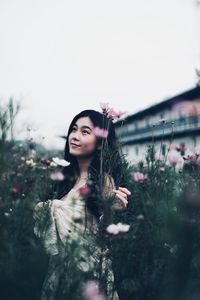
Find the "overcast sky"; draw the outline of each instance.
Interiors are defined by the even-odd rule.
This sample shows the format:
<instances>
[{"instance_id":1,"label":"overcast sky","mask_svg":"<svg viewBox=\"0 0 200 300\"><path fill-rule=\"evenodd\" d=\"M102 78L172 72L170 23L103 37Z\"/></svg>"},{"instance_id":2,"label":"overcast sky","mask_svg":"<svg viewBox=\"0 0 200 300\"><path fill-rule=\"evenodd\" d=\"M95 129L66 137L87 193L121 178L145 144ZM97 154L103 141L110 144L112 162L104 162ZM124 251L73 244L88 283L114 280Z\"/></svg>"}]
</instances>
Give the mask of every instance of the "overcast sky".
<instances>
[{"instance_id":1,"label":"overcast sky","mask_svg":"<svg viewBox=\"0 0 200 300\"><path fill-rule=\"evenodd\" d=\"M15 131L16 137L24 139L27 135L26 127L31 126L37 130L31 133L34 139L39 142L43 141L45 147L63 149L64 141L56 136L66 134L70 122L74 115L84 109L90 108L100 110L99 102L109 102L115 109L126 111L131 114L194 87L197 81L195 69L200 67L200 5L197 0L70 0L0 0L0 97L5 103L11 95L21 102L22 108L16 120L17 124Z\"/></svg>"}]
</instances>

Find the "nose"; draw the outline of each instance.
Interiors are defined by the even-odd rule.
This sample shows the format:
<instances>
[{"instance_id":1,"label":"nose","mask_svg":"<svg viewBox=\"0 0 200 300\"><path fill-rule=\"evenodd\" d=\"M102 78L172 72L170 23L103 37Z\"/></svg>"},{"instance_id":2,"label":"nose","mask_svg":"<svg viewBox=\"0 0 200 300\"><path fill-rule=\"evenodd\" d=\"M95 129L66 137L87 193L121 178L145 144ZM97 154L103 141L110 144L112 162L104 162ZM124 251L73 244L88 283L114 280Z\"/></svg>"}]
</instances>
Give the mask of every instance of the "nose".
<instances>
[{"instance_id":1,"label":"nose","mask_svg":"<svg viewBox=\"0 0 200 300\"><path fill-rule=\"evenodd\" d=\"M77 130L76 132L72 132L71 135L71 140L79 140L80 136L79 138L79 133Z\"/></svg>"}]
</instances>

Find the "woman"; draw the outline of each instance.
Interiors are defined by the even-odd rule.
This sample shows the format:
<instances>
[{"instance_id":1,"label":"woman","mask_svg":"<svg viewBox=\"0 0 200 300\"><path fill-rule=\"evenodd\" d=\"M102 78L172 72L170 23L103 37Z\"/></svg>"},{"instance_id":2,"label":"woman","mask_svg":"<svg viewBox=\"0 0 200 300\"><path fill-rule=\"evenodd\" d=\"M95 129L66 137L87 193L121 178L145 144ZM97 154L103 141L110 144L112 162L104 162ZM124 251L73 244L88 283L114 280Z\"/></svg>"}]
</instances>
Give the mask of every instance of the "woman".
<instances>
[{"instance_id":1,"label":"woman","mask_svg":"<svg viewBox=\"0 0 200 300\"><path fill-rule=\"evenodd\" d=\"M35 225L34 231L36 235L43 238L45 247L50 256L49 269L43 285L41 300L48 299L48 300L55 299L57 294L61 300L63 296L58 293L63 289L59 286L61 279L67 272L68 264L70 260L75 260L73 271L77 268L77 272L69 278L82 274L85 280L93 278L101 280L106 273L109 284L106 286L108 297L111 297L112 283L113 279L109 264L104 260L106 247L104 245L102 237L101 224L108 224L112 213L112 209L126 208L128 203L128 198L130 191L124 187L120 186L124 180L124 161L123 157L120 153L112 120L103 114L93 110L85 110L75 116L70 125L68 131L64 153L64 158L71 164L63 168L62 172L64 176L64 180L60 182L57 187L57 198L44 202L40 202L36 205L34 213ZM44 223L45 215L48 222L44 230ZM74 255L69 256L72 250Z\"/></svg>"}]
</instances>

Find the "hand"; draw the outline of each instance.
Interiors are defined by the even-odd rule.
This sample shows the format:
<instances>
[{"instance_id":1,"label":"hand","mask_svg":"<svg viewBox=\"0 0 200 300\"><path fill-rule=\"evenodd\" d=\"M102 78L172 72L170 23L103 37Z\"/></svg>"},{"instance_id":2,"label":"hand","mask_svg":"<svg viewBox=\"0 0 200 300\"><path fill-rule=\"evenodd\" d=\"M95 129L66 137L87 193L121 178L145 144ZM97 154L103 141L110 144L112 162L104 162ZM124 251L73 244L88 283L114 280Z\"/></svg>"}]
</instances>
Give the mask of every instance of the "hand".
<instances>
[{"instance_id":1,"label":"hand","mask_svg":"<svg viewBox=\"0 0 200 300\"><path fill-rule=\"evenodd\" d=\"M132 195L131 194L131 193L127 188L123 187L119 187L118 189L114 189L113 191L120 200L121 200L124 207L127 207L128 203L128 196Z\"/></svg>"}]
</instances>

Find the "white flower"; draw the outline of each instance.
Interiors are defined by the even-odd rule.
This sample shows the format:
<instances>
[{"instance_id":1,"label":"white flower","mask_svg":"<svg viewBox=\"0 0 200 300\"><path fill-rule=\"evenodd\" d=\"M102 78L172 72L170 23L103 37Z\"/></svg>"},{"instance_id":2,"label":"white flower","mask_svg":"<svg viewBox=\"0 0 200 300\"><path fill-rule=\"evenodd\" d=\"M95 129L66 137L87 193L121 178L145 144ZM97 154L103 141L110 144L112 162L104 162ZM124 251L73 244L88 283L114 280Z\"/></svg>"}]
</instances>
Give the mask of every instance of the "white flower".
<instances>
[{"instance_id":1,"label":"white flower","mask_svg":"<svg viewBox=\"0 0 200 300\"><path fill-rule=\"evenodd\" d=\"M52 161L50 164L51 167L56 167L58 165L56 163Z\"/></svg>"},{"instance_id":2,"label":"white flower","mask_svg":"<svg viewBox=\"0 0 200 300\"><path fill-rule=\"evenodd\" d=\"M65 167L70 165L70 162L67 161L63 159L61 159L57 157L53 157L52 159L55 164L58 165Z\"/></svg>"},{"instance_id":3,"label":"white flower","mask_svg":"<svg viewBox=\"0 0 200 300\"><path fill-rule=\"evenodd\" d=\"M143 220L144 219L144 215L142 214L138 214L140 215L137 215L136 219L139 220Z\"/></svg>"},{"instance_id":4,"label":"white flower","mask_svg":"<svg viewBox=\"0 0 200 300\"><path fill-rule=\"evenodd\" d=\"M31 167L35 166L36 164L33 160L32 158L28 160L26 160L26 165L27 165Z\"/></svg>"},{"instance_id":5,"label":"white flower","mask_svg":"<svg viewBox=\"0 0 200 300\"><path fill-rule=\"evenodd\" d=\"M116 235L123 232L124 234L124 232L128 232L130 227L131 226L127 224L123 224L119 222L120 223L114 224L110 224L106 229L107 232L111 234Z\"/></svg>"},{"instance_id":6,"label":"white flower","mask_svg":"<svg viewBox=\"0 0 200 300\"><path fill-rule=\"evenodd\" d=\"M119 232L128 232L130 227L130 225L126 224L119 223L117 224Z\"/></svg>"},{"instance_id":7,"label":"white flower","mask_svg":"<svg viewBox=\"0 0 200 300\"><path fill-rule=\"evenodd\" d=\"M107 232L111 234L116 235L119 233L119 229L118 229L117 225L113 224L110 224L106 229Z\"/></svg>"}]
</instances>

